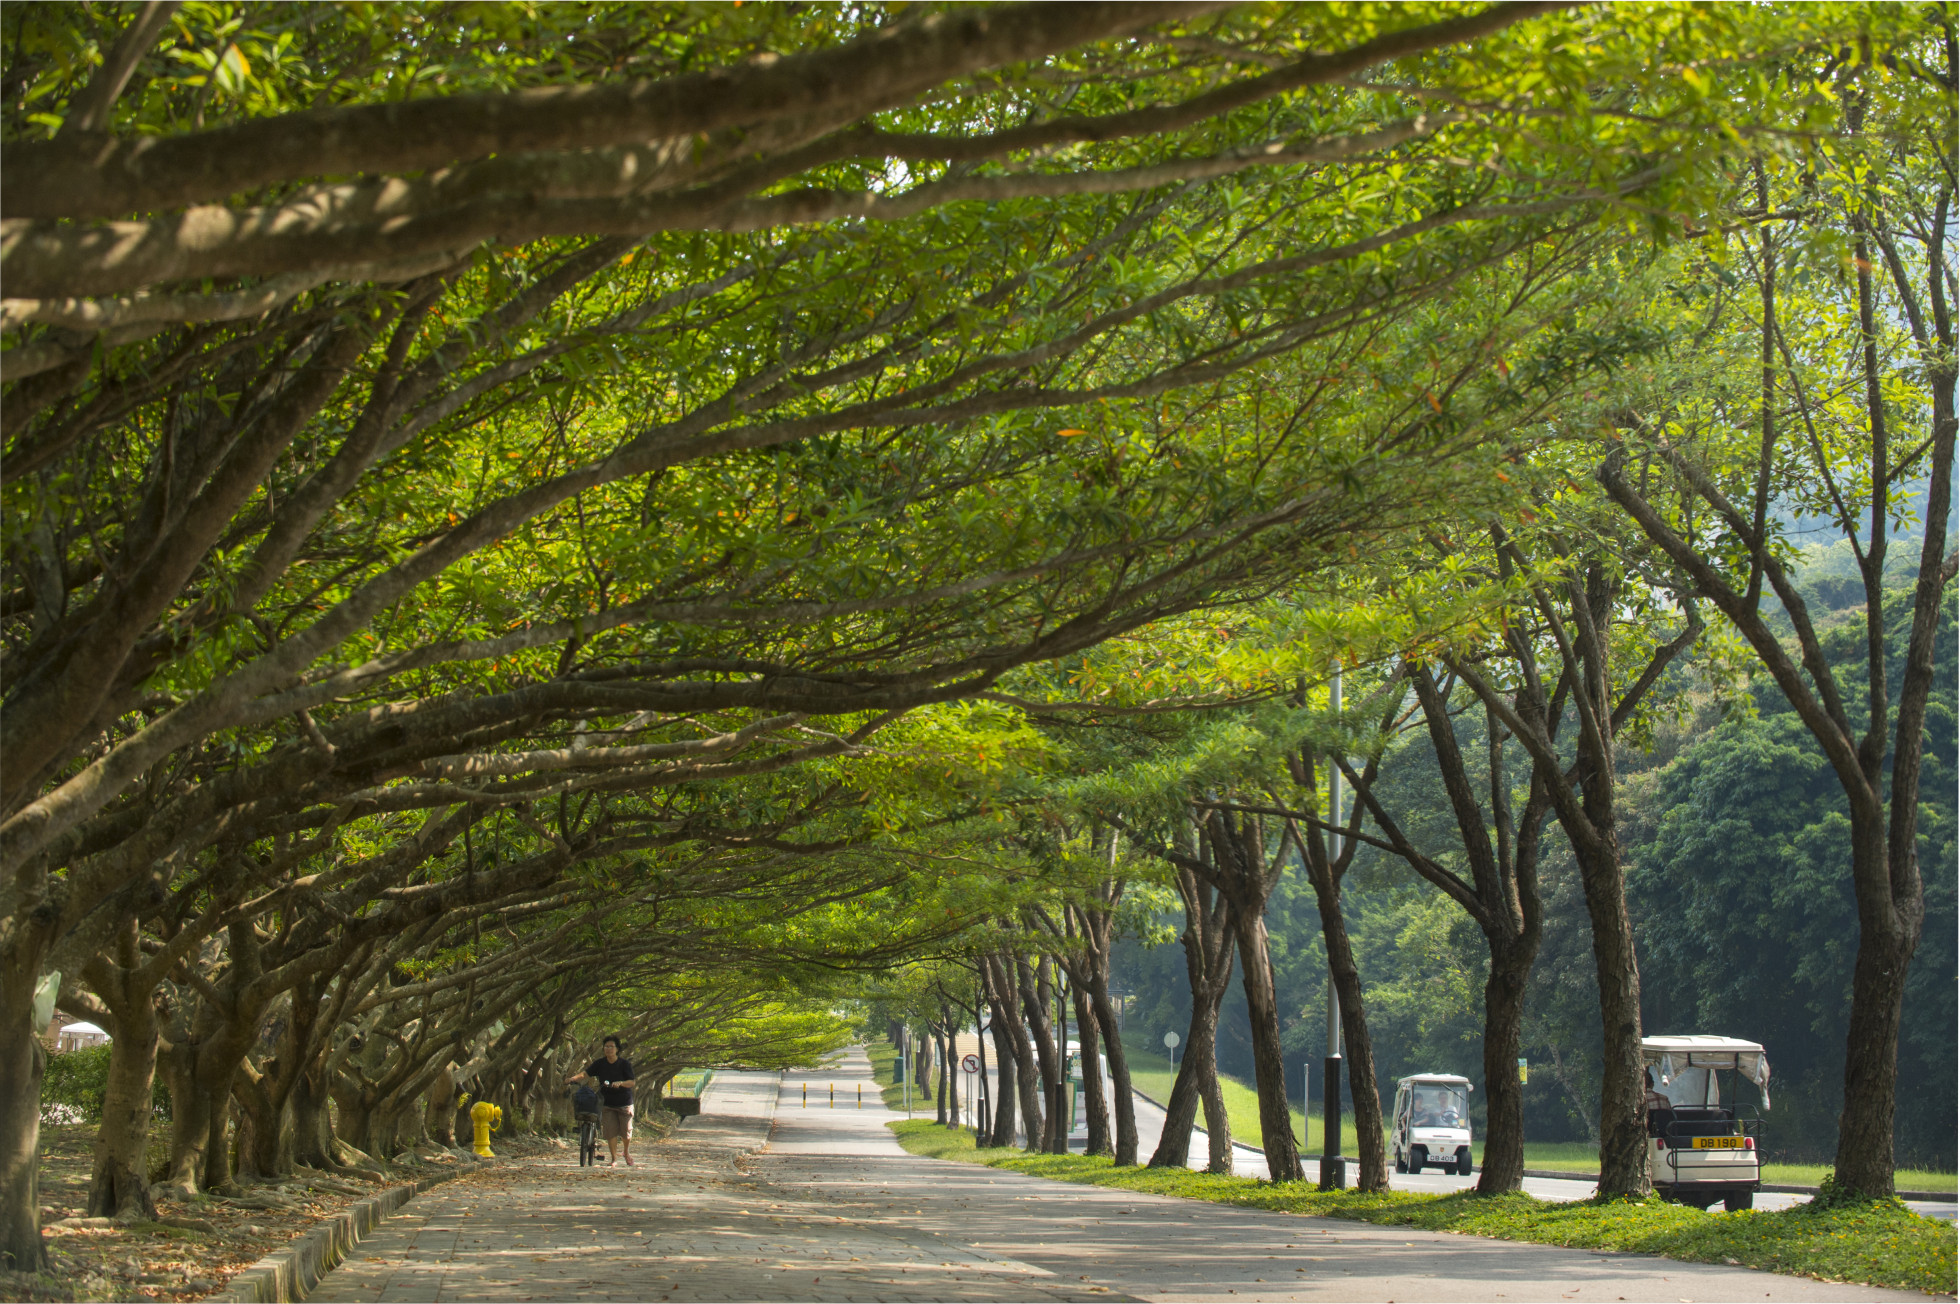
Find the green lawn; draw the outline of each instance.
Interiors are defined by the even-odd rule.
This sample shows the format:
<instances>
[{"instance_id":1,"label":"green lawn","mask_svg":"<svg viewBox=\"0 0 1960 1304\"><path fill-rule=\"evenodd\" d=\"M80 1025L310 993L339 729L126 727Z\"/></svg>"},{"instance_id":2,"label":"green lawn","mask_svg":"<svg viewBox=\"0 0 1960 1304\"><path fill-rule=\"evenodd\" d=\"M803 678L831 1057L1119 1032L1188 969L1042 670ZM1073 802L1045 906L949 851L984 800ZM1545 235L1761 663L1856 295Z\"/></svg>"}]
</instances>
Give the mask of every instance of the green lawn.
<instances>
[{"instance_id":1,"label":"green lawn","mask_svg":"<svg viewBox=\"0 0 1960 1304\"><path fill-rule=\"evenodd\" d=\"M1234 1140L1257 1148L1262 1144L1257 1093L1251 1085L1232 1076L1220 1074L1221 1089ZM1175 1074L1167 1057L1151 1051L1126 1049L1133 1087L1160 1104L1168 1100ZM1319 1154L1323 1146L1322 1122L1317 1113L1304 1119L1297 1108L1292 1113L1295 1138L1309 1154ZM1351 1152L1352 1125L1349 1119L1347 1135ZM1203 1125L1203 1112L1200 1108L1198 1122Z\"/></svg>"},{"instance_id":2,"label":"green lawn","mask_svg":"<svg viewBox=\"0 0 1960 1304\"><path fill-rule=\"evenodd\" d=\"M880 1086L883 1101L887 1108L902 1111L906 1108L905 1088L894 1083L894 1068L898 1053L883 1042L867 1046L867 1054L872 1067L873 1080ZM912 1107L915 1114L922 1112L931 1114L934 1108L932 1100L922 1098L918 1084L914 1084L912 1091Z\"/></svg>"},{"instance_id":3,"label":"green lawn","mask_svg":"<svg viewBox=\"0 0 1960 1304\"><path fill-rule=\"evenodd\" d=\"M671 1079L664 1092L665 1096L698 1096L705 1088L712 1075L712 1069L688 1069L680 1072Z\"/></svg>"},{"instance_id":4,"label":"green lawn","mask_svg":"<svg viewBox=\"0 0 1960 1304\"><path fill-rule=\"evenodd\" d=\"M1952 1294L1956 1284L1956 1239L1953 1225L1915 1215L1894 1201L1826 1208L1804 1205L1785 1210L1710 1213L1660 1201L1548 1203L1520 1193L1488 1199L1465 1193L1438 1196L1399 1192L1368 1195L1176 1169L1115 1168L1106 1157L1029 1155L1017 1149L975 1149L972 1134L941 1128L927 1121L891 1123L902 1145L911 1153L986 1165L1051 1179L1197 1199L1271 1211L1333 1217L1563 1246L1656 1254L1689 1261L1723 1263L1822 1279Z\"/></svg>"}]
</instances>

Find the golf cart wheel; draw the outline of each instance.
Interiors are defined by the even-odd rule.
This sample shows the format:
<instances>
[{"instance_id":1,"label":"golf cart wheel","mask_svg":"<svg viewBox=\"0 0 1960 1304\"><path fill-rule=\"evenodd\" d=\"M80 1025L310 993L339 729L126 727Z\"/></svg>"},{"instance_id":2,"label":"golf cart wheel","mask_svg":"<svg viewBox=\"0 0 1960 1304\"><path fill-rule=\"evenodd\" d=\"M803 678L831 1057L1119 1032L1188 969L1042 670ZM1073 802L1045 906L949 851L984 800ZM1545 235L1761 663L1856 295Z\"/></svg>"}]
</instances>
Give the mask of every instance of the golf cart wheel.
<instances>
[{"instance_id":1,"label":"golf cart wheel","mask_svg":"<svg viewBox=\"0 0 1960 1304\"><path fill-rule=\"evenodd\" d=\"M1466 1148L1459 1153L1456 1168L1458 1175L1466 1177L1472 1175L1473 1169L1472 1157Z\"/></svg>"},{"instance_id":2,"label":"golf cart wheel","mask_svg":"<svg viewBox=\"0 0 1960 1304\"><path fill-rule=\"evenodd\" d=\"M1395 1157L1395 1172L1405 1174L1409 1172L1409 1165L1407 1160L1402 1153L1398 1150Z\"/></svg>"},{"instance_id":3,"label":"golf cart wheel","mask_svg":"<svg viewBox=\"0 0 1960 1304\"><path fill-rule=\"evenodd\" d=\"M1428 1156L1426 1146L1415 1145L1411 1147L1409 1158L1409 1171L1418 1174L1422 1173L1428 1162Z\"/></svg>"},{"instance_id":4,"label":"golf cart wheel","mask_svg":"<svg viewBox=\"0 0 1960 1304\"><path fill-rule=\"evenodd\" d=\"M1724 1200L1725 1211L1733 1212L1753 1209L1754 1197L1754 1192L1746 1191L1727 1195Z\"/></svg>"}]
</instances>

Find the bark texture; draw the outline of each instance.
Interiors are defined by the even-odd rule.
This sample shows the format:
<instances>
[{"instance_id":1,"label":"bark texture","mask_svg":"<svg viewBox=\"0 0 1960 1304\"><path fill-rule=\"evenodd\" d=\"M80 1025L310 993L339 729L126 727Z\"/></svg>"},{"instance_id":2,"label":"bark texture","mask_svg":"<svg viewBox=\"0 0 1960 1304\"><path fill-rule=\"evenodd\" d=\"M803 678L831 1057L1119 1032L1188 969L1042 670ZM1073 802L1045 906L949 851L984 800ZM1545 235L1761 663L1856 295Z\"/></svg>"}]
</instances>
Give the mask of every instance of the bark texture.
<instances>
[{"instance_id":1,"label":"bark texture","mask_svg":"<svg viewBox=\"0 0 1960 1304\"><path fill-rule=\"evenodd\" d=\"M1076 1020L1083 1073L1085 1109L1087 1124L1086 1153L1104 1155L1112 1154L1110 1113L1105 1080L1100 1069L1101 1049L1097 1029L1088 994L1080 984L1072 981L1070 993Z\"/></svg>"},{"instance_id":2,"label":"bark texture","mask_svg":"<svg viewBox=\"0 0 1960 1304\"><path fill-rule=\"evenodd\" d=\"M1231 1172L1231 1132L1217 1080L1215 1057L1216 1033L1223 1000L1229 988L1235 953L1231 902L1185 865L1173 863L1177 886L1185 908L1187 926L1182 937L1193 1010L1184 1040L1183 1053L1165 1109L1167 1117L1158 1145L1149 1161L1149 1167L1185 1167L1189 1161L1190 1138L1201 1107L1205 1112L1209 1149L1208 1172Z\"/></svg>"},{"instance_id":3,"label":"bark texture","mask_svg":"<svg viewBox=\"0 0 1960 1304\"><path fill-rule=\"evenodd\" d=\"M1214 887L1230 898L1235 939L1239 952L1242 982L1247 1002L1261 1122L1261 1139L1271 1181L1299 1181L1305 1176L1287 1098L1278 1009L1264 918L1267 902L1283 868L1284 843L1278 856L1267 857L1260 817L1213 809L1202 820L1205 854L1193 867L1195 872L1209 875Z\"/></svg>"}]
</instances>

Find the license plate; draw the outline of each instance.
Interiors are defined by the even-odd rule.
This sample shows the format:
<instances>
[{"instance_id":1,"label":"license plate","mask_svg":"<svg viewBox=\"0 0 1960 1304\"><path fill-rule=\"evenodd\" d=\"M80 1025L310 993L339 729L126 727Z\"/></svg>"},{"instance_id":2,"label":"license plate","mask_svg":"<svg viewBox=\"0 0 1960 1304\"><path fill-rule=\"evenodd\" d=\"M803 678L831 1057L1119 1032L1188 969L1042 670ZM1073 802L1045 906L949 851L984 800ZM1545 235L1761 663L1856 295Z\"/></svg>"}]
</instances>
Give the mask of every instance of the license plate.
<instances>
[{"instance_id":1,"label":"license plate","mask_svg":"<svg viewBox=\"0 0 1960 1304\"><path fill-rule=\"evenodd\" d=\"M1745 1149L1745 1138L1737 1137L1697 1137L1693 1139L1693 1149Z\"/></svg>"}]
</instances>

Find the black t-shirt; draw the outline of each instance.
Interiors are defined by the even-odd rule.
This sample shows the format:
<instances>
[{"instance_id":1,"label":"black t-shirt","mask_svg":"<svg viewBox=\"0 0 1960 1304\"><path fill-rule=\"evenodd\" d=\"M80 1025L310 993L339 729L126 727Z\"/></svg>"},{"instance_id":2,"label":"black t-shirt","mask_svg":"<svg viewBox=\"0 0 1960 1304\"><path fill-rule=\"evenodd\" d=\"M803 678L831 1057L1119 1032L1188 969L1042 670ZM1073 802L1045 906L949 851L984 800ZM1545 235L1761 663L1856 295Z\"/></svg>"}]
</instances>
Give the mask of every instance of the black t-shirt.
<instances>
[{"instance_id":1,"label":"black t-shirt","mask_svg":"<svg viewBox=\"0 0 1960 1304\"><path fill-rule=\"evenodd\" d=\"M622 1057L610 1063L602 1057L587 1068L586 1075L606 1085L602 1089L602 1104L610 1108L629 1108L633 1102L633 1089L624 1087L613 1087L611 1083L631 1080L635 1075L630 1061Z\"/></svg>"}]
</instances>

